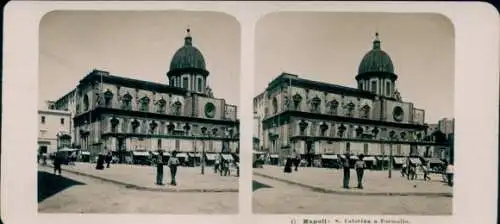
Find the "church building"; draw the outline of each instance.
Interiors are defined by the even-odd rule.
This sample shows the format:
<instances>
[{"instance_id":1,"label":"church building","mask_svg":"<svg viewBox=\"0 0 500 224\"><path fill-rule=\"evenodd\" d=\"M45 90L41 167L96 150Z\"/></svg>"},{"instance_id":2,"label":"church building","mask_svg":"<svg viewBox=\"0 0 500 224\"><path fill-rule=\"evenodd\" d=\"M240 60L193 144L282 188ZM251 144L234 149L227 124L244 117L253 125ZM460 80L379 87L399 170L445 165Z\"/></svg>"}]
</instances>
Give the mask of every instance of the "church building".
<instances>
[{"instance_id":1,"label":"church building","mask_svg":"<svg viewBox=\"0 0 500 224\"><path fill-rule=\"evenodd\" d=\"M204 56L193 44L193 39L188 28L184 41L184 45L178 49L171 59L170 68L166 73L167 84L133 79L111 74L107 71L94 70L81 79L74 90L54 102L56 109L70 111L73 115L73 136L74 146L83 150L88 150L93 155L110 151L119 152L152 151L163 150L168 152L175 150L184 154L188 153L199 156L203 152L208 154L223 153L239 153L239 121L237 117L237 106L228 104L224 99L216 98L207 83L210 74L206 67Z\"/></svg>"},{"instance_id":2,"label":"church building","mask_svg":"<svg viewBox=\"0 0 500 224\"><path fill-rule=\"evenodd\" d=\"M390 57L381 47L381 42L377 33L372 48L364 56L359 66L355 79L357 83L357 88L349 87L311 80L295 74L283 73L271 80L264 92L254 98L254 120L258 130L253 136L260 143L259 147L253 146L258 150L268 152L272 158L279 158L282 163L285 157L298 155L307 160L342 157L346 152L355 155L364 154L367 160L383 159L388 160L387 156L392 153L394 157L416 156L433 157L432 147L434 143L426 141L427 127L425 123L425 111L409 101L403 101L397 87L398 76L395 72L394 66Z\"/></svg>"}]
</instances>

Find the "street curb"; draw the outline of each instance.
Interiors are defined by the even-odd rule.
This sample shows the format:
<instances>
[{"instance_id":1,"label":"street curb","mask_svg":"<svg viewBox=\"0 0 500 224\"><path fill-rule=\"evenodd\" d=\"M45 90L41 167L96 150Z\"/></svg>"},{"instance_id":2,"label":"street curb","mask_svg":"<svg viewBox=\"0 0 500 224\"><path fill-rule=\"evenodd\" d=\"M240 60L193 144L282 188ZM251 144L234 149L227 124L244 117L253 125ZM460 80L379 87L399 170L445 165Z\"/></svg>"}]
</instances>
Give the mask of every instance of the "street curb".
<instances>
[{"instance_id":1,"label":"street curb","mask_svg":"<svg viewBox=\"0 0 500 224\"><path fill-rule=\"evenodd\" d=\"M276 177L264 174L253 172L254 175L279 181L294 185L297 185L303 187L308 188L316 192L332 194L348 195L369 196L415 196L438 197L453 197L453 193L441 193L443 192L435 193L413 192L359 192L347 191L335 190L324 188L309 185Z\"/></svg>"},{"instance_id":2,"label":"street curb","mask_svg":"<svg viewBox=\"0 0 500 224\"><path fill-rule=\"evenodd\" d=\"M217 193L230 192L232 193L240 191L237 188L217 189L216 188L212 189L204 189L200 188L196 189L197 188L189 189L167 188L155 188L139 186L137 185L124 182L102 177L81 172L62 168L64 171L78 175L92 178L111 183L118 185L124 186L126 188L144 191L161 192L167 192L188 193L186 192L195 193ZM49 165L41 165L48 167L53 168L53 166Z\"/></svg>"}]
</instances>

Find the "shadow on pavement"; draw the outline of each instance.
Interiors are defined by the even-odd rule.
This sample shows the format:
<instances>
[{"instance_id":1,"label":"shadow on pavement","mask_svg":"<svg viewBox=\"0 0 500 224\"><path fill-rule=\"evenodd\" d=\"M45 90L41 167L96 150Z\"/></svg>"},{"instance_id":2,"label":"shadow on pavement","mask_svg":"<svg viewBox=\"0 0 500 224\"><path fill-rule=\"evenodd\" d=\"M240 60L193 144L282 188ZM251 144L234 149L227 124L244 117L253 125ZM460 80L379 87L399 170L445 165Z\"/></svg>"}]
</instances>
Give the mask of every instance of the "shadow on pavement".
<instances>
[{"instance_id":1,"label":"shadow on pavement","mask_svg":"<svg viewBox=\"0 0 500 224\"><path fill-rule=\"evenodd\" d=\"M38 171L38 201L39 203L52 196L70 187L77 185L85 185L84 183L80 182L61 176L56 175L46 172L42 171Z\"/></svg>"},{"instance_id":2,"label":"shadow on pavement","mask_svg":"<svg viewBox=\"0 0 500 224\"><path fill-rule=\"evenodd\" d=\"M261 188L272 188L271 186L258 182L254 180L252 182L252 187L253 191L252 189L253 192Z\"/></svg>"}]
</instances>

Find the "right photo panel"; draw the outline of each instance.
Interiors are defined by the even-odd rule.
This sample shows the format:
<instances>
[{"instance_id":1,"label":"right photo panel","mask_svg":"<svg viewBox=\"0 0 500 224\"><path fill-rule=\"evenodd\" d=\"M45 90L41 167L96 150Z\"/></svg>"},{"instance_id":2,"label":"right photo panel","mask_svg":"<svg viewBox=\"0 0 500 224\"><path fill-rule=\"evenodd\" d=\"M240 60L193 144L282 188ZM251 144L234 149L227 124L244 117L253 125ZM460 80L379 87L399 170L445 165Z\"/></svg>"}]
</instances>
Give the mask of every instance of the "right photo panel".
<instances>
[{"instance_id":1,"label":"right photo panel","mask_svg":"<svg viewBox=\"0 0 500 224\"><path fill-rule=\"evenodd\" d=\"M259 20L256 27L255 76L253 138L253 213L282 214L362 214L385 215L452 215L454 163L454 29L451 21L439 14L351 13L331 12L280 12L266 15Z\"/></svg>"}]
</instances>

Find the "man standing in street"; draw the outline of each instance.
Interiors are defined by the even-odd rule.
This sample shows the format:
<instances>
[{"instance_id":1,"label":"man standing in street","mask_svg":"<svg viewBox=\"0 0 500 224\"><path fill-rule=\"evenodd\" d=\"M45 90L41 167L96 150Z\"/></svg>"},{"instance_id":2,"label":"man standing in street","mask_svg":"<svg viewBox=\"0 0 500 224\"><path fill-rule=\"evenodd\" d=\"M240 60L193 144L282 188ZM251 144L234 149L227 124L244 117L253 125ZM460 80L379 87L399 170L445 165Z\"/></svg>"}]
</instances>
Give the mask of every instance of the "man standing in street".
<instances>
[{"instance_id":1,"label":"man standing in street","mask_svg":"<svg viewBox=\"0 0 500 224\"><path fill-rule=\"evenodd\" d=\"M355 164L355 168L357 176L358 183L357 188L362 189L363 189L363 185L362 183L363 179L364 171L366 167L366 165L363 159L364 157L364 155L358 155L359 159L357 160Z\"/></svg>"},{"instance_id":2,"label":"man standing in street","mask_svg":"<svg viewBox=\"0 0 500 224\"><path fill-rule=\"evenodd\" d=\"M159 185L164 185L163 182L163 152L160 150L156 159L157 167L156 184Z\"/></svg>"},{"instance_id":3,"label":"man standing in street","mask_svg":"<svg viewBox=\"0 0 500 224\"><path fill-rule=\"evenodd\" d=\"M179 163L180 163L178 158L176 157L177 153L176 151L173 151L170 158L169 159L167 163L167 165L170 169L171 175L171 185L175 186L177 185L176 180L177 166L178 168Z\"/></svg>"}]
</instances>

